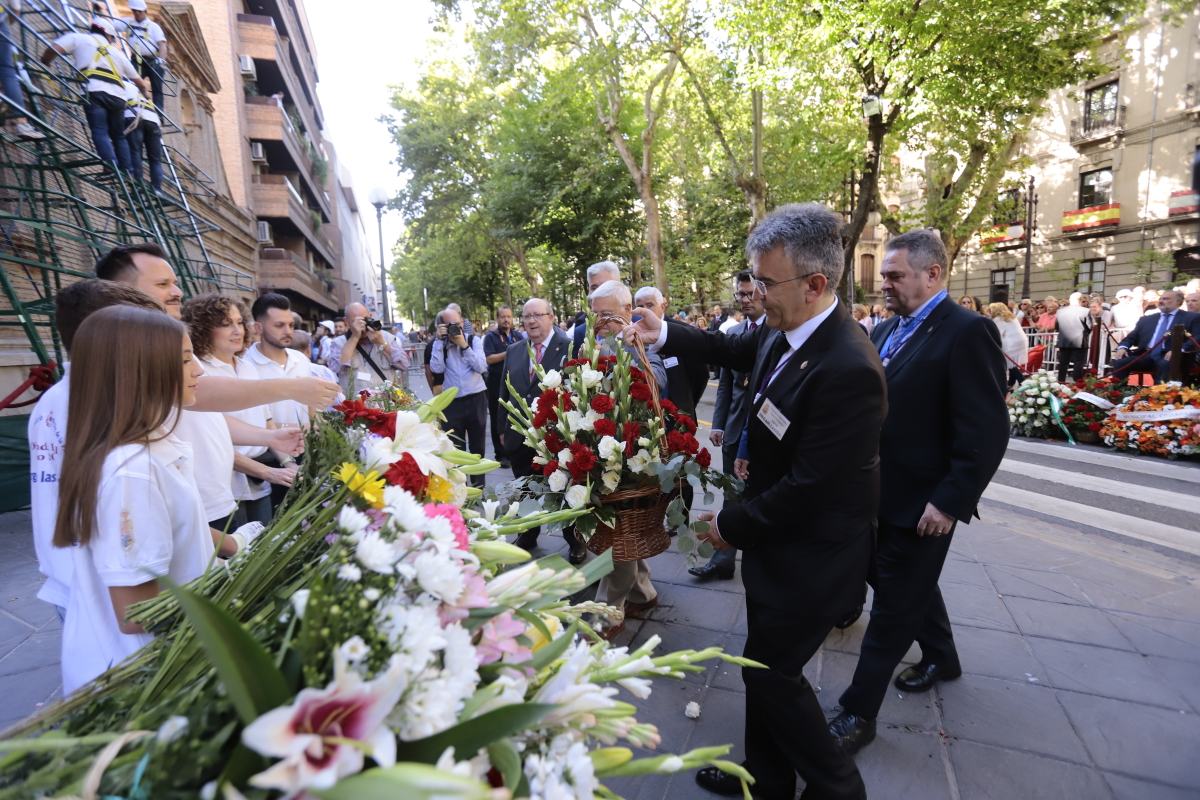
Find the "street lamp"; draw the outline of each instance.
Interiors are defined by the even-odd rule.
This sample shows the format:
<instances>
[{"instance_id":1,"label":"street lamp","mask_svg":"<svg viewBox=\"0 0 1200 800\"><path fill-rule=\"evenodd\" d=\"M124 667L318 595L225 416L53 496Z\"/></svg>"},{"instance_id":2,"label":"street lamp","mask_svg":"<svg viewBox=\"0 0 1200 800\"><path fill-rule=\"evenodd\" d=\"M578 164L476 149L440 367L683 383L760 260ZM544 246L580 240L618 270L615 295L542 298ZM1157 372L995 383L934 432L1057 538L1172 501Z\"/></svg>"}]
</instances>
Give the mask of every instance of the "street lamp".
<instances>
[{"instance_id":1,"label":"street lamp","mask_svg":"<svg viewBox=\"0 0 1200 800\"><path fill-rule=\"evenodd\" d=\"M1021 299L1030 298L1030 280L1031 274L1033 234L1036 229L1036 212L1038 201L1038 197L1035 191L1034 177L1030 175L1024 199L1025 213L1025 223L1024 227L1025 249L1023 273L1022 280Z\"/></svg>"},{"instance_id":2,"label":"street lamp","mask_svg":"<svg viewBox=\"0 0 1200 800\"><path fill-rule=\"evenodd\" d=\"M389 196L384 188L378 186L371 190L369 200L376 210L379 241L380 259L380 277L381 285L382 320L385 326L390 329L390 319L388 301L388 285L383 246L382 219L384 207L388 204Z\"/></svg>"}]
</instances>

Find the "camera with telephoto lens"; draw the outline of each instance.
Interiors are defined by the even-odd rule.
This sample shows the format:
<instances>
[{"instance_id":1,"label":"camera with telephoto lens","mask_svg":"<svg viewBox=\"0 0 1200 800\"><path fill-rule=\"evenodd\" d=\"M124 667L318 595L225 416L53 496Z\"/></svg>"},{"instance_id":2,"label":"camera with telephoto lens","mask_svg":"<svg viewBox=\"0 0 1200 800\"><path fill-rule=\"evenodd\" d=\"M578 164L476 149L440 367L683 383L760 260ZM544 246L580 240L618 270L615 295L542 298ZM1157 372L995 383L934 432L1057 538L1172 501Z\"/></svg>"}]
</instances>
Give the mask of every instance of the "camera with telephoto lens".
<instances>
[{"instance_id":1,"label":"camera with telephoto lens","mask_svg":"<svg viewBox=\"0 0 1200 800\"><path fill-rule=\"evenodd\" d=\"M383 327L382 321L368 317L365 322L365 328L376 331L381 331Z\"/></svg>"}]
</instances>

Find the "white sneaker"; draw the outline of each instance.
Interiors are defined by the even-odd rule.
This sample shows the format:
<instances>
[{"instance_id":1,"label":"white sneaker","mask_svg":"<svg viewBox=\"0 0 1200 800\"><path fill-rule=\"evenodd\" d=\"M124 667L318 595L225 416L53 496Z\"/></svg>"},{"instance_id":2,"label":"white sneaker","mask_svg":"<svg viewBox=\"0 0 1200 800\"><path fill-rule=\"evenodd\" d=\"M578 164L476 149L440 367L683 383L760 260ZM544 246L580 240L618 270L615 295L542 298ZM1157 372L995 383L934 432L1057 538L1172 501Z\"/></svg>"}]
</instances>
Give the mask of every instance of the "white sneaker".
<instances>
[{"instance_id":1,"label":"white sneaker","mask_svg":"<svg viewBox=\"0 0 1200 800\"><path fill-rule=\"evenodd\" d=\"M26 140L41 140L45 138L45 135L36 129L25 120L20 122L12 123L10 127L11 132L20 138Z\"/></svg>"}]
</instances>

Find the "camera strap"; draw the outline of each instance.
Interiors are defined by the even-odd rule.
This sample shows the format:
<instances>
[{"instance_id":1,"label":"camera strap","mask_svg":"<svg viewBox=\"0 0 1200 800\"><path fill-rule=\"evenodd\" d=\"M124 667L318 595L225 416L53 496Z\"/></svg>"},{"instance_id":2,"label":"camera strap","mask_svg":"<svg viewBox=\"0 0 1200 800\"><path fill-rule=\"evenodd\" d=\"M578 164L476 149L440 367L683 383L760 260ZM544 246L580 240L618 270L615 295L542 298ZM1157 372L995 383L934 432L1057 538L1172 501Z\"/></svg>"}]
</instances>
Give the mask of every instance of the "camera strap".
<instances>
[{"instance_id":1,"label":"camera strap","mask_svg":"<svg viewBox=\"0 0 1200 800\"><path fill-rule=\"evenodd\" d=\"M382 370L371 357L366 350L362 341L360 340L357 344L357 349L358 351L366 362L380 378L382 380L386 381L387 377Z\"/></svg>"}]
</instances>

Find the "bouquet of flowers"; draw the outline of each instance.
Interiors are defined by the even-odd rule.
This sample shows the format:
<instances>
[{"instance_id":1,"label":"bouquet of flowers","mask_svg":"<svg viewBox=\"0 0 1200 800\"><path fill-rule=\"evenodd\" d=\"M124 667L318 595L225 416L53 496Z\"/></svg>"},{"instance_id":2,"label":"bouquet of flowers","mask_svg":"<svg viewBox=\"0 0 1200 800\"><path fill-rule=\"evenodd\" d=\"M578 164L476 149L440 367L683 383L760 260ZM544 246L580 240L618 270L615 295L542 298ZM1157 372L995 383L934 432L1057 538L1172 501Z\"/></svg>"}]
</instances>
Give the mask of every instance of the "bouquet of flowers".
<instances>
[{"instance_id":1,"label":"bouquet of flowers","mask_svg":"<svg viewBox=\"0 0 1200 800\"><path fill-rule=\"evenodd\" d=\"M1061 414L1063 422L1074 436L1082 440L1099 441L1099 433L1111 409L1124 402L1124 400L1137 389L1112 378L1088 375L1074 383L1072 387L1073 395L1063 403Z\"/></svg>"},{"instance_id":2,"label":"bouquet of flowers","mask_svg":"<svg viewBox=\"0 0 1200 800\"><path fill-rule=\"evenodd\" d=\"M305 470L332 457L348 460L309 478L251 549L219 569L136 608L135 618L159 634L147 647L81 691L0 737L0 799L66 795L172 798L473 798L612 798L602 780L715 765L753 782L741 767L725 760L729 746L699 748L683 754L636 759L631 748L654 748L661 739L654 726L637 720L637 706L617 698L621 688L636 700L648 696L653 678L682 676L713 657L758 667L714 648L656 656L657 636L635 649L609 647L582 619L614 611L596 603L571 604L569 597L611 569L611 559L601 557L578 570L556 555L537 561L500 537L585 513L568 509L527 514L492 501L464 508L455 471L478 469L481 462L444 445L433 421L452 393L412 412L349 405L315 424L309 435ZM425 483L417 494L385 476L408 456ZM433 501L437 477L450 487L450 502Z\"/></svg>"},{"instance_id":3,"label":"bouquet of flowers","mask_svg":"<svg viewBox=\"0 0 1200 800\"><path fill-rule=\"evenodd\" d=\"M1200 454L1200 391L1183 387L1180 383L1166 383L1140 389L1123 404L1112 411L1101 427L1101 435L1105 444L1114 448L1172 458Z\"/></svg>"},{"instance_id":4,"label":"bouquet of flowers","mask_svg":"<svg viewBox=\"0 0 1200 800\"><path fill-rule=\"evenodd\" d=\"M712 487L731 493L741 490L738 480L710 468L711 456L696 440L697 422L658 394L653 376L634 363L635 355L617 341L597 342L590 316L587 336L578 357L567 362L561 371L537 369L541 394L530 404L514 393L515 403L503 401L514 429L525 432L524 444L534 451L533 461L542 471L517 483L517 495L544 509L573 509L591 512L575 521L576 531L589 540L595 533L605 546L612 542L612 532L635 505L645 521L647 535L658 537L659 553L670 544L663 526L663 516L680 534L680 548L686 552L698 552L695 538L691 536L682 499L676 493L682 480L688 480L710 500ZM589 548L597 552L605 548L589 541ZM621 501L632 501L623 512ZM636 558L655 554L644 550ZM638 502L652 497L653 503Z\"/></svg>"},{"instance_id":5,"label":"bouquet of flowers","mask_svg":"<svg viewBox=\"0 0 1200 800\"><path fill-rule=\"evenodd\" d=\"M1062 429L1061 405L1074 394L1069 386L1059 383L1054 375L1044 370L1039 370L1030 375L1013 390L1008 398L1009 418L1014 433L1021 436L1047 438L1057 435L1057 431Z\"/></svg>"}]
</instances>

